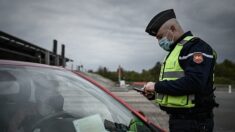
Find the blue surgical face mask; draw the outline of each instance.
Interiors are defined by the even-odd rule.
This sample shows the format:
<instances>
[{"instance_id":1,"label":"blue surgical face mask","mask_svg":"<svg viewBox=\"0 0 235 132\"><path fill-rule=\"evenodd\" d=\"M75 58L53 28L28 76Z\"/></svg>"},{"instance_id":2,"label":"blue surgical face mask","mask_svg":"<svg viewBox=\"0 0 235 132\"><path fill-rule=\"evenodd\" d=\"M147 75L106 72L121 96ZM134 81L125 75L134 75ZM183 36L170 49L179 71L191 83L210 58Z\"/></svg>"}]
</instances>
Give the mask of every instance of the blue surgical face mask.
<instances>
[{"instance_id":1,"label":"blue surgical face mask","mask_svg":"<svg viewBox=\"0 0 235 132\"><path fill-rule=\"evenodd\" d=\"M173 45L173 40L171 40L171 41L166 38L168 37L163 37L163 38L159 40L159 43L160 47L167 51L170 51L171 47L172 43Z\"/></svg>"},{"instance_id":2,"label":"blue surgical face mask","mask_svg":"<svg viewBox=\"0 0 235 132\"><path fill-rule=\"evenodd\" d=\"M173 38L174 40L174 35L172 39L173 40L170 40L166 37L169 31L169 29L166 34L166 36L159 40L159 41L160 48L161 46L164 50L169 51L170 51L171 47L171 45L174 43Z\"/></svg>"}]
</instances>

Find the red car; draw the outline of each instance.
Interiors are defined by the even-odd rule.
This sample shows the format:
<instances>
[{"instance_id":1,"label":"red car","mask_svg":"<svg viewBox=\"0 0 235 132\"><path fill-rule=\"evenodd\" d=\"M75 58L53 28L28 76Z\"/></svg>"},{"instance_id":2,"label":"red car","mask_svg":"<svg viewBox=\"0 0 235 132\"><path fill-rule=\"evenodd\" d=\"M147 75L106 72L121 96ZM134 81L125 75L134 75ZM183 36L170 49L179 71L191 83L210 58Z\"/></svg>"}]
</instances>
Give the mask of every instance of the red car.
<instances>
[{"instance_id":1,"label":"red car","mask_svg":"<svg viewBox=\"0 0 235 132\"><path fill-rule=\"evenodd\" d=\"M0 132L110 132L156 132L164 130L154 124L119 98L115 96L109 91L91 79L78 72L75 73L63 68L39 64L25 62L0 60Z\"/></svg>"}]
</instances>

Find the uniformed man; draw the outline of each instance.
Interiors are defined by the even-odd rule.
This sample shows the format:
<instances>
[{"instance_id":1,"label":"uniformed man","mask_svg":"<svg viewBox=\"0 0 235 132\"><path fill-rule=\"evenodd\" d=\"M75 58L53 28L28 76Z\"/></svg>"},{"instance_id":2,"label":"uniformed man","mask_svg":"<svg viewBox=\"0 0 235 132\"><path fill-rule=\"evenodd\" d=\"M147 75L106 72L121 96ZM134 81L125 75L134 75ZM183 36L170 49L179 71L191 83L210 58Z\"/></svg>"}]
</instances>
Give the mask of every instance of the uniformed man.
<instances>
[{"instance_id":1,"label":"uniformed man","mask_svg":"<svg viewBox=\"0 0 235 132\"><path fill-rule=\"evenodd\" d=\"M156 103L158 103L161 109L165 111L169 114L169 128L171 132L212 132L214 124L213 117L213 108L218 105L215 100L213 85L214 75L214 68L216 61L216 55L212 48L208 44L198 37L194 37L190 31L184 32L177 20L173 8L159 13L151 20L146 29L146 32L157 38L160 47L169 53L166 57L162 66L158 83L150 82L147 83L144 89L146 93L152 92L156 92Z\"/></svg>"}]
</instances>

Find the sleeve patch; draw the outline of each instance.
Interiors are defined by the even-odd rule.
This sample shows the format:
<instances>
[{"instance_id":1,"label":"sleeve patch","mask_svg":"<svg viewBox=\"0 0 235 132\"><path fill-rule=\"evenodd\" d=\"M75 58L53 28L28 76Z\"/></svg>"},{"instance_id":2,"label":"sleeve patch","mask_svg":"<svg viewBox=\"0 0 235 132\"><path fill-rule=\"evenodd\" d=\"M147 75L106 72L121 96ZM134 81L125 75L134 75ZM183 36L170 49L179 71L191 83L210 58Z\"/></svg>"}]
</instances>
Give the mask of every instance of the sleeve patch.
<instances>
[{"instance_id":1,"label":"sleeve patch","mask_svg":"<svg viewBox=\"0 0 235 132\"><path fill-rule=\"evenodd\" d=\"M204 61L203 56L203 54L198 52L199 53L194 53L193 56L193 61L198 64L200 64Z\"/></svg>"}]
</instances>

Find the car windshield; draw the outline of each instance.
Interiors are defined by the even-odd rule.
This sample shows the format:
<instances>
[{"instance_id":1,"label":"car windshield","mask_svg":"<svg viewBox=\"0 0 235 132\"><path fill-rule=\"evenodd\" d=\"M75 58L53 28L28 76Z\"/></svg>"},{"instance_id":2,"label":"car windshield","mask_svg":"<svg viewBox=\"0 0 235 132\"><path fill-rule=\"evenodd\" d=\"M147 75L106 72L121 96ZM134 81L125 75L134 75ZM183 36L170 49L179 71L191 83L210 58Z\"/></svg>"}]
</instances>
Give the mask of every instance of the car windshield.
<instances>
[{"instance_id":1,"label":"car windshield","mask_svg":"<svg viewBox=\"0 0 235 132\"><path fill-rule=\"evenodd\" d=\"M136 124L142 124L142 127L136 127L136 131L141 128L141 131L150 131L141 121L126 108L116 100L94 85L86 80L71 72L66 70L62 70L36 67L18 66L0 66L0 103L1 107L0 118L1 132L11 132L20 131L51 132L55 131L59 132L62 131L71 132L106 131L115 131L115 129L120 129L120 131L127 131L134 127L129 125L134 122L135 126L139 126Z\"/></svg>"}]
</instances>

